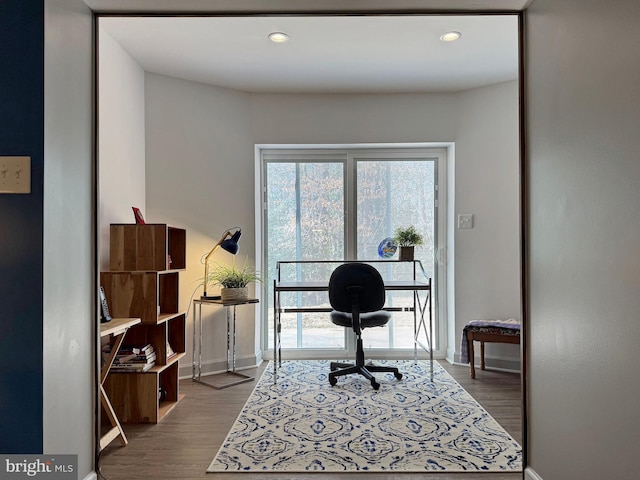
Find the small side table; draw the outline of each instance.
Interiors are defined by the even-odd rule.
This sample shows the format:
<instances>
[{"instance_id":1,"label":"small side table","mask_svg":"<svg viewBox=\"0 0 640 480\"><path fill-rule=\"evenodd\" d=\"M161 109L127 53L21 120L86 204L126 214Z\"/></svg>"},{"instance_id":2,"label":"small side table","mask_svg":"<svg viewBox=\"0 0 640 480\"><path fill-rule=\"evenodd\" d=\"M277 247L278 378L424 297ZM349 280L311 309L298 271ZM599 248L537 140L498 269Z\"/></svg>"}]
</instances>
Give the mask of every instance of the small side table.
<instances>
[{"instance_id":1,"label":"small side table","mask_svg":"<svg viewBox=\"0 0 640 480\"><path fill-rule=\"evenodd\" d=\"M118 437L122 446L126 446L128 442L123 429L103 386L118 351L124 339L126 333L129 328L142 322L140 318L113 318L110 322L100 324L100 337L114 336L110 354L101 370L99 391L100 395L100 399L112 428L100 436L100 450L103 449Z\"/></svg>"},{"instance_id":2,"label":"small side table","mask_svg":"<svg viewBox=\"0 0 640 480\"><path fill-rule=\"evenodd\" d=\"M225 388L254 380L254 378L243 374L236 371L236 308L238 305L255 304L260 300L253 298L248 299L235 301L223 301L220 299L197 299L193 301L194 305L193 320L193 338L192 381L214 388L219 389ZM211 376L222 380L215 383L204 381L202 377L202 305L211 305L225 308L227 323L226 329L227 335L227 368L226 372ZM224 381L224 379L231 377L231 381ZM196 350L196 337L198 337L197 346Z\"/></svg>"}]
</instances>

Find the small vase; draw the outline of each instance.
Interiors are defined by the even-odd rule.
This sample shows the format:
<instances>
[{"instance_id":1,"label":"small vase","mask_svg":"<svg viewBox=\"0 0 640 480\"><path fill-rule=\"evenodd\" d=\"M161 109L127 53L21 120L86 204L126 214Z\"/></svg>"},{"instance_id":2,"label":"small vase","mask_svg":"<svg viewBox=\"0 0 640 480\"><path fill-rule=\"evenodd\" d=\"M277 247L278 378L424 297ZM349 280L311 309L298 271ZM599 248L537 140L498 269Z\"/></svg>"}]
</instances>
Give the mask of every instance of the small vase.
<instances>
[{"instance_id":1,"label":"small vase","mask_svg":"<svg viewBox=\"0 0 640 480\"><path fill-rule=\"evenodd\" d=\"M221 290L221 299L223 302L230 301L237 301L246 300L248 297L248 287L231 288L227 288L223 287Z\"/></svg>"},{"instance_id":2,"label":"small vase","mask_svg":"<svg viewBox=\"0 0 640 480\"><path fill-rule=\"evenodd\" d=\"M414 259L414 246L401 246L400 248L399 259L401 261L413 261Z\"/></svg>"}]
</instances>

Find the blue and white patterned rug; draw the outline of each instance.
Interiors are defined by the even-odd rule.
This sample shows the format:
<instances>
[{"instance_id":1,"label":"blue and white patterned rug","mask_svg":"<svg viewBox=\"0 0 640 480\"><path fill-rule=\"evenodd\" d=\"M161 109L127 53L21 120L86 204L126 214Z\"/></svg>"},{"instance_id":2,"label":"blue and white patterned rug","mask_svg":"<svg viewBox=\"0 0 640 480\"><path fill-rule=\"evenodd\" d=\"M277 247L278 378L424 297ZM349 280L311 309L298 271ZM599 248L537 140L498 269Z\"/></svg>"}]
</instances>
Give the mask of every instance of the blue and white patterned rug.
<instances>
[{"instance_id":1,"label":"blue and white patterned rug","mask_svg":"<svg viewBox=\"0 0 640 480\"><path fill-rule=\"evenodd\" d=\"M392 374L376 374L381 387L377 392L365 378L358 375L339 377L337 385L331 388L328 381L329 361L284 361L278 372L278 383L273 383L273 365L268 366L207 471L266 472L353 472L357 471L386 472L466 471L507 472L521 471L521 446L438 364L434 362L434 383L429 382L429 361L399 361L385 363L397 365L404 376L402 380L395 380Z\"/></svg>"}]
</instances>

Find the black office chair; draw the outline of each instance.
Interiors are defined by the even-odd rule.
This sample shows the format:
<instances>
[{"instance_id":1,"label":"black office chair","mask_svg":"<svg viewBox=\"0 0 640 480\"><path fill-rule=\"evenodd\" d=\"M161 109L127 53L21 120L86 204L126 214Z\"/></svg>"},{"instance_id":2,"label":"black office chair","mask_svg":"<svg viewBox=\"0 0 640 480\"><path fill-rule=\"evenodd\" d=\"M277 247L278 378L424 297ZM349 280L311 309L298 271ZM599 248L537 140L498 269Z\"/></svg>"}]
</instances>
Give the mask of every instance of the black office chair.
<instances>
[{"instance_id":1,"label":"black office chair","mask_svg":"<svg viewBox=\"0 0 640 480\"><path fill-rule=\"evenodd\" d=\"M330 367L329 381L332 386L336 385L338 376L357 373L369 379L373 388L378 391L380 385L371 372L391 372L398 380L403 377L396 367L386 367L369 364L365 365L363 345L361 335L361 329L366 328L386 325L390 319L390 313L382 310L385 302L385 292L383 280L379 272L370 265L362 263L345 263L336 268L331 275L329 283L329 300L333 310L330 314L331 321L336 325L353 328L357 339L355 364L335 362L331 362Z\"/></svg>"}]
</instances>

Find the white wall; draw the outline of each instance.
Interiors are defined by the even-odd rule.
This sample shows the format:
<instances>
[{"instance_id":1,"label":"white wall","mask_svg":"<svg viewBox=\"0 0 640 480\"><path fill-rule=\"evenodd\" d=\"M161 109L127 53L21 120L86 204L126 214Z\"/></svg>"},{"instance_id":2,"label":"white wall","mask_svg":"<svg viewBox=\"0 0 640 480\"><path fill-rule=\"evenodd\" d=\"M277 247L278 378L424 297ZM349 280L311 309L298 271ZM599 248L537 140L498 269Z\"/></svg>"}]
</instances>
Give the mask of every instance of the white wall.
<instances>
[{"instance_id":1,"label":"white wall","mask_svg":"<svg viewBox=\"0 0 640 480\"><path fill-rule=\"evenodd\" d=\"M89 478L94 469L94 420L98 393L96 358L97 331L98 325L92 225L94 208L92 157L92 19L90 10L80 0L47 0L45 4L45 42L44 209L43 261L43 454L78 454L78 478ZM40 295L25 288L25 295ZM36 347L40 339L33 338ZM18 358L15 369L20 370Z\"/></svg>"},{"instance_id":2,"label":"white wall","mask_svg":"<svg viewBox=\"0 0 640 480\"><path fill-rule=\"evenodd\" d=\"M455 141L455 205L450 205L454 218L456 213L476 213L476 226L471 230L455 230L455 309L450 310L456 329L448 339L449 348L455 351L455 361L459 360L460 336L464 326L470 319L520 317L519 174L518 103L517 81L456 94L354 95L252 95L252 129L255 143L311 143L424 142ZM487 363L508 368L518 368L519 350L517 346L487 347Z\"/></svg>"},{"instance_id":3,"label":"white wall","mask_svg":"<svg viewBox=\"0 0 640 480\"><path fill-rule=\"evenodd\" d=\"M99 265L101 270L109 270L109 224L114 223L134 223L133 206L140 208L147 222L154 220L147 215L145 200L145 136L144 113L144 71L103 28L99 28L99 112L98 161L99 193L98 213L99 217L99 239L101 243Z\"/></svg>"},{"instance_id":4,"label":"white wall","mask_svg":"<svg viewBox=\"0 0 640 480\"><path fill-rule=\"evenodd\" d=\"M366 143L452 141L455 137L457 115L455 95L447 94L415 95L411 94L391 95L325 95L257 94L252 96L251 121L254 143L262 144L267 143Z\"/></svg>"},{"instance_id":5,"label":"white wall","mask_svg":"<svg viewBox=\"0 0 640 480\"><path fill-rule=\"evenodd\" d=\"M238 226L243 229L239 253L235 258L219 248L210 261L242 264L246 259L255 266L254 217L254 149L250 132L249 94L152 74L146 74L146 107L147 197L148 215L156 221L187 229L187 260L186 271L180 274L180 309L189 310L192 296L201 296L204 270L201 260L213 247L227 229ZM203 311L203 372L218 371L226 367L226 354L225 313L221 308L204 306ZM238 367L254 365L256 361L255 315L253 306L238 307ZM193 332L190 311L187 328L187 358L191 358ZM181 375L190 375L190 366L183 362ZM216 293L216 288L208 288L208 294Z\"/></svg>"},{"instance_id":6,"label":"white wall","mask_svg":"<svg viewBox=\"0 0 640 480\"><path fill-rule=\"evenodd\" d=\"M637 452L640 441L640 418L637 407L640 390L637 369L640 301L640 162L638 158L640 123L640 31L636 25L640 14L640 3L635 0L609 2L570 0L535 0L527 15L527 102L528 190L529 336L527 397L529 465L545 480L602 479L630 480L638 478Z\"/></svg>"},{"instance_id":7,"label":"white wall","mask_svg":"<svg viewBox=\"0 0 640 480\"><path fill-rule=\"evenodd\" d=\"M460 336L465 324L474 319L521 319L520 268L520 190L518 86L516 81L461 93L458 97L459 111L456 136L455 193L454 223L458 213L474 214L472 229L455 229L455 309L456 331L455 344L456 361L459 361ZM487 344L485 353L488 363L503 368L518 368L511 360L519 357L519 347L514 345Z\"/></svg>"},{"instance_id":8,"label":"white wall","mask_svg":"<svg viewBox=\"0 0 640 480\"><path fill-rule=\"evenodd\" d=\"M187 228L187 270L182 277L181 299L187 310L191 296L198 287L203 268L200 261L226 228L240 224L246 233L241 240L242 253L254 263L253 143L349 143L454 141L459 134L462 149L457 151L457 165L467 165L471 170L468 175L458 167L456 174L464 187L456 196L456 200L477 215L477 226L465 241L456 244L456 250L465 260L461 275L472 275L489 286L480 296L478 283L456 280L457 312L462 312L457 321L454 347L459 350L459 337L463 324L473 318L519 316L519 289L517 89L515 81L463 94L397 95L314 95L250 94L147 73L146 87L147 179L147 203L150 215L172 224ZM205 372L221 368L225 350L222 312L212 313L205 317L205 338L216 339L204 347ZM251 334L254 318L249 307L239 310L241 333L238 346L241 366L254 358L260 339ZM217 252L218 261L227 261L225 252ZM520 356L516 348L510 355L513 361ZM474 124L481 130L479 134L472 133ZM498 261L488 262L487 257L497 257Z\"/></svg>"}]
</instances>

